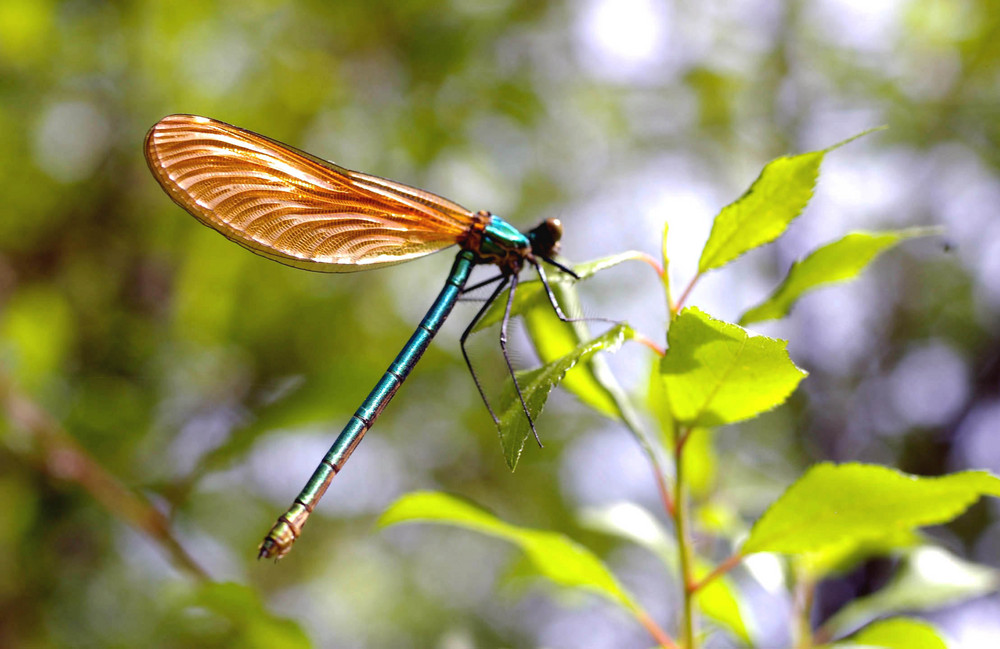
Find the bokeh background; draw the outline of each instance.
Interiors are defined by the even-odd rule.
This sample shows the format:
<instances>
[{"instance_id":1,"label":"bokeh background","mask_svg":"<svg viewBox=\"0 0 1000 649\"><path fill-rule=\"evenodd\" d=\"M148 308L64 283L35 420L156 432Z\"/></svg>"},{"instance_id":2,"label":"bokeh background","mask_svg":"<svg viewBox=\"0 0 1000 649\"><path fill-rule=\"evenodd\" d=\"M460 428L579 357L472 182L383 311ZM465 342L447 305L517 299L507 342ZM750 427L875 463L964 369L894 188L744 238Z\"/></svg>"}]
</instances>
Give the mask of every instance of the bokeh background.
<instances>
[{"instance_id":1,"label":"bokeh background","mask_svg":"<svg viewBox=\"0 0 1000 649\"><path fill-rule=\"evenodd\" d=\"M202 114L246 127L348 166L423 187L474 209L488 209L525 228L548 216L563 219L565 258L577 262L633 248L657 255L663 224L670 221L672 273L681 286L692 274L715 212L738 196L771 157L821 148L881 123L891 127L828 155L813 203L784 239L704 279L690 300L717 317L733 319L768 292L796 257L851 230L942 224L945 239L911 241L883 258L858 281L804 299L789 319L758 330L790 339L792 357L811 374L788 406L748 425L720 432L720 492L751 519L809 464L822 459L879 462L924 475L978 467L1000 472L1000 33L1000 4L993 0L656 1L412 0L125 2L0 0L0 368L4 410L0 439L0 647L243 647L308 639L325 647L644 647L651 642L627 617L593 600L558 597L518 580L517 554L504 544L454 530L414 526L378 532L373 520L391 500L413 488L443 489L480 503L512 522L569 532L600 553L665 626L673 625L676 587L654 557L579 527L580 508L626 500L659 510L649 470L629 433L563 395L555 397L538 422L546 448L529 447L515 475L505 469L494 429L461 360L456 339L476 306L460 305L417 369L334 484L294 552L278 565L255 561L256 545L431 303L452 261L449 253L370 273L332 276L297 271L257 257L201 226L167 199L147 170L140 149L146 129L169 112ZM656 276L637 263L610 270L580 287L587 314L625 320L660 341L667 316ZM983 503L933 535L956 553L993 566L1000 564L1000 524L996 503ZM994 594L930 616L963 648L994 646L1000 632L1000 598ZM743 577L762 638L778 647L787 642L786 602ZM821 590L815 619L885 581L887 565L868 565ZM640 404L652 357L637 344L608 360ZM504 372L493 332L478 336L474 359L496 396ZM216 580L244 586L206 592L194 563ZM522 367L534 363L529 345L515 336L515 357ZM145 503L170 520L167 533Z\"/></svg>"}]
</instances>

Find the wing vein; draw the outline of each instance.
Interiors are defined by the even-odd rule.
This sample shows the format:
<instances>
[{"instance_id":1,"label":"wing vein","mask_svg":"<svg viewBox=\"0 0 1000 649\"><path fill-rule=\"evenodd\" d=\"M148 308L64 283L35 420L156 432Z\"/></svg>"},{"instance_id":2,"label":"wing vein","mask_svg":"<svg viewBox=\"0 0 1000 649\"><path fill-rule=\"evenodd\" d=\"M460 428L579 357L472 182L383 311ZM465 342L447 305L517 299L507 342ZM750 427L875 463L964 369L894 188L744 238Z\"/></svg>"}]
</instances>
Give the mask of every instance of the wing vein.
<instances>
[{"instance_id":1,"label":"wing vein","mask_svg":"<svg viewBox=\"0 0 1000 649\"><path fill-rule=\"evenodd\" d=\"M374 176L345 169L252 132L211 119L187 115L172 115L161 120L146 134L145 155L151 171L174 201L208 226L258 254L293 266L328 272L345 272L393 264L428 254L458 242L473 224L473 214L467 209L428 192Z\"/></svg>"}]
</instances>

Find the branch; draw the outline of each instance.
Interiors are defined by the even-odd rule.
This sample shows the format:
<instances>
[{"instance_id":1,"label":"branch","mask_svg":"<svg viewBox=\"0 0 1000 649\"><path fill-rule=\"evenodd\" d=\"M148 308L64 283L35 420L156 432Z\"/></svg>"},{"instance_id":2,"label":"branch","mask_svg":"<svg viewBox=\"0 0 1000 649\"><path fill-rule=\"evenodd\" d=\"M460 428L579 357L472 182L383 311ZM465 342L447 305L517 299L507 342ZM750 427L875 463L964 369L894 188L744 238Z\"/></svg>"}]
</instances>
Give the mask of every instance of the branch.
<instances>
[{"instance_id":1,"label":"branch","mask_svg":"<svg viewBox=\"0 0 1000 649\"><path fill-rule=\"evenodd\" d=\"M158 544L176 566L198 580L209 580L209 575L191 556L171 532L169 520L146 499L125 487L118 479L108 472L71 437L49 414L27 397L16 390L7 376L0 372L0 404L13 425L21 428L29 438L24 450L12 448L41 472L55 479L76 483L86 491L110 513L142 533Z\"/></svg>"}]
</instances>

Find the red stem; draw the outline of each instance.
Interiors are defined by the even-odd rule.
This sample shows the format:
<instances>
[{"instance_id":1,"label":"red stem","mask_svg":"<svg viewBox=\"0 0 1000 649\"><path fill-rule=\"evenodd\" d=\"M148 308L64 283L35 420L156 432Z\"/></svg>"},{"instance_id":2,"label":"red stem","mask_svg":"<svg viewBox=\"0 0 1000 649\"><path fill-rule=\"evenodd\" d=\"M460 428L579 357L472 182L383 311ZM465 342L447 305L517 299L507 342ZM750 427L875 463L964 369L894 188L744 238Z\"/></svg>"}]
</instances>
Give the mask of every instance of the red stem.
<instances>
[{"instance_id":1,"label":"red stem","mask_svg":"<svg viewBox=\"0 0 1000 649\"><path fill-rule=\"evenodd\" d=\"M668 649L680 649L674 641L667 633L656 624L648 614L643 611L637 611L637 619L642 626L649 632L652 637L656 640L660 647L664 647Z\"/></svg>"},{"instance_id":2,"label":"red stem","mask_svg":"<svg viewBox=\"0 0 1000 649\"><path fill-rule=\"evenodd\" d=\"M739 553L735 553L722 562L702 579L688 586L689 593L695 593L706 586L717 578L725 574L739 564L745 558Z\"/></svg>"}]
</instances>

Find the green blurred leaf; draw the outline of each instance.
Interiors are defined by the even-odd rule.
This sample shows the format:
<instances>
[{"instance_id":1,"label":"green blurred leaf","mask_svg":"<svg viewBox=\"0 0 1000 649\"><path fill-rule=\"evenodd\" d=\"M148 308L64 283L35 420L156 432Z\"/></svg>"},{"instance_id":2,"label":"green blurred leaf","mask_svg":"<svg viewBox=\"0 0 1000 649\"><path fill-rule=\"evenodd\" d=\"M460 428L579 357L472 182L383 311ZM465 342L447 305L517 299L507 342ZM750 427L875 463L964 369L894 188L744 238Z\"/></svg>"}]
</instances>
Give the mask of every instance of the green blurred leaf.
<instances>
[{"instance_id":1,"label":"green blurred leaf","mask_svg":"<svg viewBox=\"0 0 1000 649\"><path fill-rule=\"evenodd\" d=\"M838 465L823 463L813 467L778 499L755 524L742 549L743 554L766 551L790 554L819 551L849 540L859 541L884 536L889 532L950 521L964 511L982 495L1000 496L1000 479L984 471L970 471L932 478L913 476L883 466L855 464Z\"/></svg>"},{"instance_id":2,"label":"green blurred leaf","mask_svg":"<svg viewBox=\"0 0 1000 649\"><path fill-rule=\"evenodd\" d=\"M619 324L598 337L579 345L569 353L536 369L518 373L517 378L525 404L533 420L537 418L547 400L549 394L562 380L568 371L600 351L614 352L627 340L633 337L634 331L626 324ZM501 397L500 418L500 440L508 467L514 471L528 436L532 434L521 404L511 382L508 383Z\"/></svg>"},{"instance_id":3,"label":"green blurred leaf","mask_svg":"<svg viewBox=\"0 0 1000 649\"><path fill-rule=\"evenodd\" d=\"M296 622L275 616L268 611L255 591L245 586L233 583L206 582L199 587L191 601L192 605L202 607L228 620L236 637L232 638L239 646L254 649L296 649L312 646L309 638Z\"/></svg>"},{"instance_id":4,"label":"green blurred leaf","mask_svg":"<svg viewBox=\"0 0 1000 649\"><path fill-rule=\"evenodd\" d=\"M619 503L607 507L587 509L581 515L582 522L586 527L621 538L645 547L658 556L673 576L679 575L679 562L676 542L654 516L644 508L630 503ZM739 593L729 576L721 576L697 592L696 599L699 610L709 619L747 644L753 644L746 621L747 613L741 608ZM696 557L695 578L700 579L711 571L711 565L703 559Z\"/></svg>"},{"instance_id":5,"label":"green blurred leaf","mask_svg":"<svg viewBox=\"0 0 1000 649\"><path fill-rule=\"evenodd\" d=\"M786 350L786 342L761 336L751 336L739 326L714 319L696 308L686 308L677 316L668 333L668 349L660 365L671 415L685 426L717 426L747 419L780 405L807 374L791 363Z\"/></svg>"},{"instance_id":6,"label":"green blurred leaf","mask_svg":"<svg viewBox=\"0 0 1000 649\"><path fill-rule=\"evenodd\" d=\"M52 2L39 0L7 0L0 4L0 60L7 66L25 66L36 63L50 54L52 32L56 31L57 15Z\"/></svg>"},{"instance_id":7,"label":"green blurred leaf","mask_svg":"<svg viewBox=\"0 0 1000 649\"><path fill-rule=\"evenodd\" d=\"M934 234L939 231L932 228L913 228L904 230L874 233L862 232L851 233L839 240L817 249L804 258L794 263L780 286L764 301L744 313L740 320L741 325L784 317L800 297L806 293L822 286L853 279L883 251L906 239Z\"/></svg>"},{"instance_id":8,"label":"green blurred leaf","mask_svg":"<svg viewBox=\"0 0 1000 649\"><path fill-rule=\"evenodd\" d=\"M828 546L819 551L806 553L797 557L796 566L801 572L814 580L818 580L836 574L840 574L851 570L861 562L874 557L887 556L923 544L925 539L913 529L898 529L880 537L861 539L847 539L842 542Z\"/></svg>"},{"instance_id":9,"label":"green blurred leaf","mask_svg":"<svg viewBox=\"0 0 1000 649\"><path fill-rule=\"evenodd\" d=\"M654 357L651 367L650 379L648 383L646 403L660 429L660 442L664 448L673 448L674 422L670 409L670 405L667 395L666 386L661 373L661 365L662 359Z\"/></svg>"},{"instance_id":10,"label":"green blurred leaf","mask_svg":"<svg viewBox=\"0 0 1000 649\"><path fill-rule=\"evenodd\" d=\"M684 445L682 460L684 467L683 471L691 496L698 499L704 499L713 491L716 481L717 460L713 441L715 431L711 428L698 428L691 431Z\"/></svg>"},{"instance_id":11,"label":"green blurred leaf","mask_svg":"<svg viewBox=\"0 0 1000 649\"><path fill-rule=\"evenodd\" d=\"M237 288L240 282L245 280L247 266L258 262L242 248L234 245L216 233L203 228L199 228L192 233L187 256L178 276L174 312L174 325L180 338L191 339L203 344L213 344L225 340L234 322L241 314ZM178 219L184 214L178 210Z\"/></svg>"},{"instance_id":12,"label":"green blurred leaf","mask_svg":"<svg viewBox=\"0 0 1000 649\"><path fill-rule=\"evenodd\" d=\"M833 647L852 646L862 646L879 647L885 649L948 649L947 644L934 626L922 620L906 618L894 618L873 623L849 639L849 645L834 644Z\"/></svg>"},{"instance_id":13,"label":"green blurred leaf","mask_svg":"<svg viewBox=\"0 0 1000 649\"><path fill-rule=\"evenodd\" d=\"M12 369L12 376L20 386L31 392L60 371L75 337L74 317L70 306L63 295L53 287L38 285L23 288L13 295L4 306L0 322L0 361Z\"/></svg>"},{"instance_id":14,"label":"green blurred leaf","mask_svg":"<svg viewBox=\"0 0 1000 649\"><path fill-rule=\"evenodd\" d=\"M850 602L827 621L824 625L832 637L842 636L879 617L907 612L930 610L989 593L995 593L1000 585L1000 574L997 570L965 561L939 547L925 546L909 552L900 570L889 584L877 592Z\"/></svg>"},{"instance_id":15,"label":"green blurred leaf","mask_svg":"<svg viewBox=\"0 0 1000 649\"><path fill-rule=\"evenodd\" d=\"M776 239L801 212L812 197L820 166L825 154L872 131L868 131L823 150L773 160L765 166L760 175L743 196L726 207L716 216L711 233L699 260L699 273L721 267L746 252Z\"/></svg>"},{"instance_id":16,"label":"green blurred leaf","mask_svg":"<svg viewBox=\"0 0 1000 649\"><path fill-rule=\"evenodd\" d=\"M583 589L599 595L632 612L640 611L639 607L602 562L588 550L561 534L511 525L472 505L442 493L416 492L401 497L384 512L377 523L381 527L407 522L434 522L458 526L508 541L518 546L527 556L541 575L559 586Z\"/></svg>"}]
</instances>

